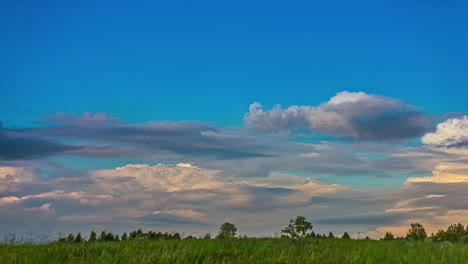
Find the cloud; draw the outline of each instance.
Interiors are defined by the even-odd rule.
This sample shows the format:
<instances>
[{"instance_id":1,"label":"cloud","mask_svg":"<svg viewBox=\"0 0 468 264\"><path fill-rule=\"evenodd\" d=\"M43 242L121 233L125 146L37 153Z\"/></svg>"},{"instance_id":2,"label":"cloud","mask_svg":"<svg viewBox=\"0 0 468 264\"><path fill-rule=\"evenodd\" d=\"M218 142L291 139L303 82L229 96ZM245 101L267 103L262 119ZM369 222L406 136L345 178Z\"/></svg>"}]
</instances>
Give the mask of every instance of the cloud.
<instances>
[{"instance_id":1,"label":"cloud","mask_svg":"<svg viewBox=\"0 0 468 264\"><path fill-rule=\"evenodd\" d=\"M57 125L22 129L15 132L20 136L33 138L52 138L99 141L106 145L117 145L130 156L150 154L163 156L167 158L172 155L195 156L220 160L239 159L270 156L261 152L267 147L257 144L253 138L237 132L224 130L196 121L162 121L137 124L118 122L105 122L94 125L87 120L83 126L83 122L77 122L74 120ZM104 155L103 148L95 146L92 151L83 144L75 146L83 149L66 152L70 154ZM119 152L116 146L112 151L108 151L109 155L113 155Z\"/></svg>"},{"instance_id":2,"label":"cloud","mask_svg":"<svg viewBox=\"0 0 468 264\"><path fill-rule=\"evenodd\" d=\"M244 118L245 125L250 129L269 132L290 131L299 130L322 134L327 134L364 140L394 140L410 138L421 136L432 128L433 119L429 115L416 111L414 107L403 103L397 99L360 92L352 92L342 91L328 101L317 106L292 106L286 109L277 106L269 111L264 111L259 103L253 103Z\"/></svg>"},{"instance_id":3,"label":"cloud","mask_svg":"<svg viewBox=\"0 0 468 264\"><path fill-rule=\"evenodd\" d=\"M411 177L406 180L405 184L411 184L421 182L447 183L460 182L468 182L468 163L461 163L447 162L445 163L441 163L437 164L432 172L432 176L426 177Z\"/></svg>"},{"instance_id":4,"label":"cloud","mask_svg":"<svg viewBox=\"0 0 468 264\"><path fill-rule=\"evenodd\" d=\"M51 155L59 154L68 151L77 150L82 147L69 145L54 141L46 139L40 139L42 138L24 136L20 134L12 132L0 131L0 160L13 160L32 159L39 158Z\"/></svg>"},{"instance_id":5,"label":"cloud","mask_svg":"<svg viewBox=\"0 0 468 264\"><path fill-rule=\"evenodd\" d=\"M152 213L154 214L150 214L136 218L135 219L135 220L148 224L162 226L166 227L167 226L193 225L207 225L207 223L199 221L194 220L190 218L172 214L166 213Z\"/></svg>"},{"instance_id":6,"label":"cloud","mask_svg":"<svg viewBox=\"0 0 468 264\"><path fill-rule=\"evenodd\" d=\"M382 213L378 214L366 213L368 214L352 215L343 216L339 217L325 218L319 220L318 223L322 224L333 225L366 225L370 226L381 225L385 225L399 223L409 216L404 214L392 213L393 214L386 213Z\"/></svg>"},{"instance_id":7,"label":"cloud","mask_svg":"<svg viewBox=\"0 0 468 264\"><path fill-rule=\"evenodd\" d=\"M0 166L0 194L10 192L17 190L21 184L33 181L35 177L34 172L30 169L26 167L18 167L4 166Z\"/></svg>"},{"instance_id":8,"label":"cloud","mask_svg":"<svg viewBox=\"0 0 468 264\"><path fill-rule=\"evenodd\" d=\"M13 209L16 213L0 223L19 229L15 222L24 223L23 215L42 214L42 218L57 227L73 225L75 229L81 226L86 230L77 229L82 232L101 226L107 226L106 230L123 227L125 231L132 227L142 226L154 229L165 230L176 227L178 231L198 230L203 233L209 228L217 228L221 222L237 220L236 224L246 232L258 232L259 228L263 230L269 226L271 218L286 218L285 214L278 214L278 212L300 211L306 208L320 208L324 205L315 206L310 197L328 197L346 195L354 192L350 188L340 185L329 185L312 178L273 173L265 177L247 178L235 178L225 177L222 171L202 168L186 163L176 165L160 164L155 165L139 164L131 164L113 169L92 171L82 176L86 181L77 178L39 179L34 176L26 178L20 182L35 182L55 188L32 194L19 190L8 196L0 197L0 213ZM33 218L28 220L31 228L42 228L36 223L44 223ZM3 175L13 174L5 171L21 172L19 168L5 168Z\"/></svg>"},{"instance_id":9,"label":"cloud","mask_svg":"<svg viewBox=\"0 0 468 264\"><path fill-rule=\"evenodd\" d=\"M80 117L70 117L67 113L63 112L58 112L53 115L45 117L43 121L51 123L63 124L77 126L90 126L94 127L99 126L107 126L122 122L118 119L110 116L106 113L103 112L99 113L86 112Z\"/></svg>"},{"instance_id":10,"label":"cloud","mask_svg":"<svg viewBox=\"0 0 468 264\"><path fill-rule=\"evenodd\" d=\"M221 188L223 185L218 178L220 171L202 169L182 163L174 166L170 165L159 164L152 166L145 164L131 164L111 170L103 170L92 172L91 176L95 181L106 193L117 194L141 190L157 190L166 192L170 192L195 189L206 189Z\"/></svg>"},{"instance_id":11,"label":"cloud","mask_svg":"<svg viewBox=\"0 0 468 264\"><path fill-rule=\"evenodd\" d=\"M433 133L429 133L422 137L422 142L425 144L438 147L468 147L468 116L464 116L459 118L455 118L449 119L437 125L437 130Z\"/></svg>"}]
</instances>

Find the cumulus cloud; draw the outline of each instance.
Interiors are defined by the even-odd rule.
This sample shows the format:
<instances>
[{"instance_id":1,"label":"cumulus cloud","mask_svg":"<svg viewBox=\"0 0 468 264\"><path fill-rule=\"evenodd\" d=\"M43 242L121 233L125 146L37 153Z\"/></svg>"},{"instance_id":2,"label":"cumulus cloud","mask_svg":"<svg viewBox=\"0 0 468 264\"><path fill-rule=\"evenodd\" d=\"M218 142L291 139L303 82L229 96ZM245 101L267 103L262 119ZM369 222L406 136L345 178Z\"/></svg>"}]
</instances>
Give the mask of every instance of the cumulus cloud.
<instances>
[{"instance_id":1,"label":"cumulus cloud","mask_svg":"<svg viewBox=\"0 0 468 264\"><path fill-rule=\"evenodd\" d=\"M433 133L429 133L422 137L422 142L425 144L438 147L468 147L468 116L464 116L459 118L455 118L449 119L437 125L437 130Z\"/></svg>"},{"instance_id":2,"label":"cumulus cloud","mask_svg":"<svg viewBox=\"0 0 468 264\"><path fill-rule=\"evenodd\" d=\"M113 193L121 194L134 191L143 190L157 190L165 192L170 192L195 189L206 189L221 188L222 184L218 177L220 171L203 169L183 163L174 166L170 165L159 164L152 166L145 164L132 164L110 170L102 170L91 173L92 177L96 182L105 192L115 194Z\"/></svg>"},{"instance_id":3,"label":"cumulus cloud","mask_svg":"<svg viewBox=\"0 0 468 264\"><path fill-rule=\"evenodd\" d=\"M286 109L277 106L269 111L264 111L259 103L253 103L244 118L244 122L247 127L256 130L270 132L275 132L287 130L303 130L315 133L328 134L359 139L378 140L391 140L402 139L420 136L432 127L432 118L428 115L416 111L415 107L405 104L398 99L359 92L352 92L342 91L328 101L317 106L292 106Z\"/></svg>"},{"instance_id":4,"label":"cumulus cloud","mask_svg":"<svg viewBox=\"0 0 468 264\"><path fill-rule=\"evenodd\" d=\"M371 201L380 206L380 212L367 212L363 214L344 214L340 216L324 218L318 221L323 224L355 226L361 228L364 234L374 238L382 237L387 231L399 236L404 236L411 222L421 222L429 233L434 232L456 222L466 223L468 219L468 207L465 201L468 199L468 152L464 143L464 124L466 117L457 117L445 121L439 124L435 132L427 133L422 140L423 145L419 147L396 149L390 153L393 158L380 161L386 163L387 169L393 167L391 160L395 157L395 163L400 166L411 168L421 168L421 175L408 177L400 190L377 193L370 195L371 199L360 199L352 198L345 202L354 205ZM432 172L424 172L423 168L432 168ZM324 201L330 204L329 200ZM324 199L319 197L319 201Z\"/></svg>"},{"instance_id":5,"label":"cumulus cloud","mask_svg":"<svg viewBox=\"0 0 468 264\"><path fill-rule=\"evenodd\" d=\"M3 193L15 191L18 189L19 185L23 183L32 182L35 177L34 172L30 168L24 167L0 166L0 194Z\"/></svg>"}]
</instances>

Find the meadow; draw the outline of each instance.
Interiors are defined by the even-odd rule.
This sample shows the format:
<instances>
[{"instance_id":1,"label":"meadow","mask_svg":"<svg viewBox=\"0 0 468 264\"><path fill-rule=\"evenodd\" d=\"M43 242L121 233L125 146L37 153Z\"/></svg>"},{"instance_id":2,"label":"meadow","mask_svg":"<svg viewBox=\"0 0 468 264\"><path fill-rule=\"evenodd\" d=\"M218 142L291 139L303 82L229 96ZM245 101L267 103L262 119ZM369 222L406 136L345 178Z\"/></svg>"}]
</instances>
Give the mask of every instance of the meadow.
<instances>
[{"instance_id":1,"label":"meadow","mask_svg":"<svg viewBox=\"0 0 468 264\"><path fill-rule=\"evenodd\" d=\"M414 264L421 263L448 263L452 264L461 263L468 263L468 245L459 243L423 241L415 242L396 240L391 241L338 239L304 239L299 243L287 238L238 238L229 240L209 239L159 240L155 241L128 241L114 242L70 243L26 244L17 245L7 244L0 245L0 263L5 264L56 264L70 263L77 264L84 263L117 263L126 264L165 263L169 264L182 263L326 263L410 263Z\"/></svg>"}]
</instances>

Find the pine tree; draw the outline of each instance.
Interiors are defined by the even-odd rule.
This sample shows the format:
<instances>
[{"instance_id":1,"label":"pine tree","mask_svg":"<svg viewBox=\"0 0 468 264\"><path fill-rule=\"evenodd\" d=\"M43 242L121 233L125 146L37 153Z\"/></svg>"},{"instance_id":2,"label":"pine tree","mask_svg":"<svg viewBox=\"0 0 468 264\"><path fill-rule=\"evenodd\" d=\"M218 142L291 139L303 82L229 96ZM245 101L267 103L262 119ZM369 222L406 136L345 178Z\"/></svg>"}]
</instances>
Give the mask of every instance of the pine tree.
<instances>
[{"instance_id":1,"label":"pine tree","mask_svg":"<svg viewBox=\"0 0 468 264\"><path fill-rule=\"evenodd\" d=\"M343 235L342 234L342 239L351 239L350 235L345 231Z\"/></svg>"},{"instance_id":2,"label":"pine tree","mask_svg":"<svg viewBox=\"0 0 468 264\"><path fill-rule=\"evenodd\" d=\"M83 241L81 234L82 233L78 233L74 240L75 243L82 243Z\"/></svg>"},{"instance_id":3,"label":"pine tree","mask_svg":"<svg viewBox=\"0 0 468 264\"><path fill-rule=\"evenodd\" d=\"M67 237L66 242L69 243L73 243L75 238L74 237L74 236L71 232Z\"/></svg>"},{"instance_id":4,"label":"pine tree","mask_svg":"<svg viewBox=\"0 0 468 264\"><path fill-rule=\"evenodd\" d=\"M107 233L104 231L102 231L98 238L98 242L99 241L101 242L106 241L107 237Z\"/></svg>"},{"instance_id":5,"label":"pine tree","mask_svg":"<svg viewBox=\"0 0 468 264\"><path fill-rule=\"evenodd\" d=\"M121 241L125 241L129 239L128 238L126 232L124 232L121 238Z\"/></svg>"},{"instance_id":6,"label":"pine tree","mask_svg":"<svg viewBox=\"0 0 468 264\"><path fill-rule=\"evenodd\" d=\"M97 238L97 234L93 231L95 230L91 231L90 236L88 240L88 242L96 242Z\"/></svg>"}]
</instances>

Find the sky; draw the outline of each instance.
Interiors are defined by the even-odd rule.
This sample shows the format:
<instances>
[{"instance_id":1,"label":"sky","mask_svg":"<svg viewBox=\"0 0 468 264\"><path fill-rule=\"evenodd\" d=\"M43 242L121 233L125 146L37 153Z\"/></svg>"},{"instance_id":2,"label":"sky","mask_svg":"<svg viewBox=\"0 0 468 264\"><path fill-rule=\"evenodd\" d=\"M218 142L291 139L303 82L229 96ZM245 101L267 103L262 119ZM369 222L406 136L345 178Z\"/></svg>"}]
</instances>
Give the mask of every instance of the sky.
<instances>
[{"instance_id":1,"label":"sky","mask_svg":"<svg viewBox=\"0 0 468 264\"><path fill-rule=\"evenodd\" d=\"M216 234L219 226L226 221L234 223L242 235L270 236L286 226L290 218L302 215L312 222L316 232L342 234L345 230L356 237L367 236L378 238L388 231L403 236L411 222L420 222L431 232L458 222L468 224L468 159L468 33L468 3L464 1L78 1L5 1L0 4L0 211L0 235L10 233L81 232L87 234L93 229L120 233L139 228L199 235L209 232Z\"/></svg>"}]
</instances>

